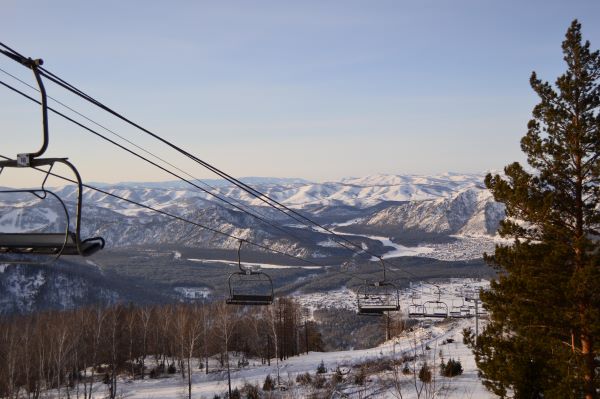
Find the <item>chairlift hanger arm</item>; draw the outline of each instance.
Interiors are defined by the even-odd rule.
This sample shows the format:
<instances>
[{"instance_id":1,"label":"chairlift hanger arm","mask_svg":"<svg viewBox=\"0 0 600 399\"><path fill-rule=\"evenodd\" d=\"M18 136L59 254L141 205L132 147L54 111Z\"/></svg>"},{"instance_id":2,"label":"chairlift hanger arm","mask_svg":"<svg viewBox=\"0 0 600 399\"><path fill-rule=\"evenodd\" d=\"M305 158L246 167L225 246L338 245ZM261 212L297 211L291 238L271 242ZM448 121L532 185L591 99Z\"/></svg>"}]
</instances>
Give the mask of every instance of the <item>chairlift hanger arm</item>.
<instances>
[{"instance_id":1,"label":"chairlift hanger arm","mask_svg":"<svg viewBox=\"0 0 600 399\"><path fill-rule=\"evenodd\" d=\"M44 64L42 59L32 59L21 55L12 50L8 51L0 49L0 53L1 53L21 64L32 70L38 86L41 98L43 137L42 145L38 151L31 153L17 154L18 167L27 167L34 159L43 155L47 149L49 140L48 115L47 95L40 72L39 67Z\"/></svg>"},{"instance_id":2,"label":"chairlift hanger arm","mask_svg":"<svg viewBox=\"0 0 600 399\"><path fill-rule=\"evenodd\" d=\"M245 240L241 239L238 239L239 243L237 251L238 259L238 266L241 272L247 273L247 270L243 269L241 265L241 249L243 244Z\"/></svg>"},{"instance_id":3,"label":"chairlift hanger arm","mask_svg":"<svg viewBox=\"0 0 600 399\"><path fill-rule=\"evenodd\" d=\"M384 256L380 256L379 258L382 265L383 271L383 282L387 281L386 280L386 268L385 263L383 257Z\"/></svg>"}]
</instances>

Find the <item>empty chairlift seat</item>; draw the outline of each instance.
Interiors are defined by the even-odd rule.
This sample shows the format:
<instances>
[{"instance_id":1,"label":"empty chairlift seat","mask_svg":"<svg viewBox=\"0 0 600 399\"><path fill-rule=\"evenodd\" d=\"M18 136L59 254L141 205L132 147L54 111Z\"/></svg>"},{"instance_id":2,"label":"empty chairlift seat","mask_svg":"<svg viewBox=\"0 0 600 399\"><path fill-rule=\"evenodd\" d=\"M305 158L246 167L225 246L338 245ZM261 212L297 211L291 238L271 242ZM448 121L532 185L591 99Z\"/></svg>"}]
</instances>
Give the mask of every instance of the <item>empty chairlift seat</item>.
<instances>
[{"instance_id":1,"label":"empty chairlift seat","mask_svg":"<svg viewBox=\"0 0 600 399\"><path fill-rule=\"evenodd\" d=\"M273 287L271 278L265 273L259 271L247 270L232 273L229 278L229 298L225 301L229 304L246 305L270 305L273 301Z\"/></svg>"},{"instance_id":2,"label":"empty chairlift seat","mask_svg":"<svg viewBox=\"0 0 600 399\"><path fill-rule=\"evenodd\" d=\"M419 318L424 316L424 307L423 305L415 304L410 304L408 310L408 314L409 318Z\"/></svg>"},{"instance_id":3,"label":"empty chairlift seat","mask_svg":"<svg viewBox=\"0 0 600 399\"><path fill-rule=\"evenodd\" d=\"M357 294L358 315L382 315L387 312L397 311L400 309L399 298L399 293L397 287L391 283L383 281L379 282L366 283L360 287Z\"/></svg>"},{"instance_id":4,"label":"empty chairlift seat","mask_svg":"<svg viewBox=\"0 0 600 399\"><path fill-rule=\"evenodd\" d=\"M411 303L408 308L408 318L420 318L424 316L424 307L421 301L421 293L415 290L411 294Z\"/></svg>"},{"instance_id":5,"label":"empty chairlift seat","mask_svg":"<svg viewBox=\"0 0 600 399\"><path fill-rule=\"evenodd\" d=\"M82 184L80 176L74 166L64 158L52 158L50 159L36 159L31 161L31 167L50 166L48 170L41 189L5 190L0 191L0 194L25 194L37 197L41 202L51 198L55 199L63 213L62 221L59 215L53 223L54 226L47 226L44 230L54 228L54 231L14 232L0 232L0 254L19 254L28 256L19 258L4 256L0 256L0 263L44 264L55 260L64 255L89 256L104 248L105 242L103 238L97 237L81 239ZM53 192L43 187L52 167L57 163L65 165L72 171L76 178L77 188L77 201L75 205L74 225L71 229L71 216L63 200ZM0 173L8 168L17 167L17 161L0 161ZM62 222L66 228L55 227Z\"/></svg>"},{"instance_id":6,"label":"empty chairlift seat","mask_svg":"<svg viewBox=\"0 0 600 399\"><path fill-rule=\"evenodd\" d=\"M238 266L239 270L231 274L228 279L229 293L225 303L235 305L269 305L273 303L274 295L272 280L268 274L248 267L242 267L241 262L241 248L244 240L239 240L238 253Z\"/></svg>"},{"instance_id":7,"label":"empty chairlift seat","mask_svg":"<svg viewBox=\"0 0 600 399\"><path fill-rule=\"evenodd\" d=\"M444 302L438 300L436 301L429 301L424 303L424 317L433 318L448 318L448 305Z\"/></svg>"}]
</instances>

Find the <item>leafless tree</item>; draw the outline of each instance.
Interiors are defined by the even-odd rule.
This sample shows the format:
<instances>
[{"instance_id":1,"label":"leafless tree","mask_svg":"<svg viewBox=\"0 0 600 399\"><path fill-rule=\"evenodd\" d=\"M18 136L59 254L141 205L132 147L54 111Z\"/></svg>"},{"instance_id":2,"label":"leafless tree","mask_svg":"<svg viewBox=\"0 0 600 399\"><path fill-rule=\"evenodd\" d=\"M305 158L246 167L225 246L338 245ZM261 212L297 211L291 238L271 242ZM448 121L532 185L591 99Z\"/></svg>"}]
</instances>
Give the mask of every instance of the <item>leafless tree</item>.
<instances>
[{"instance_id":1,"label":"leafless tree","mask_svg":"<svg viewBox=\"0 0 600 399\"><path fill-rule=\"evenodd\" d=\"M214 322L214 332L220 339L222 346L222 352L225 356L225 361L227 369L228 379L228 387L229 397L231 397L231 371L229 357L230 343L232 339L236 322L235 318L233 316L233 307L222 302L214 305Z\"/></svg>"}]
</instances>

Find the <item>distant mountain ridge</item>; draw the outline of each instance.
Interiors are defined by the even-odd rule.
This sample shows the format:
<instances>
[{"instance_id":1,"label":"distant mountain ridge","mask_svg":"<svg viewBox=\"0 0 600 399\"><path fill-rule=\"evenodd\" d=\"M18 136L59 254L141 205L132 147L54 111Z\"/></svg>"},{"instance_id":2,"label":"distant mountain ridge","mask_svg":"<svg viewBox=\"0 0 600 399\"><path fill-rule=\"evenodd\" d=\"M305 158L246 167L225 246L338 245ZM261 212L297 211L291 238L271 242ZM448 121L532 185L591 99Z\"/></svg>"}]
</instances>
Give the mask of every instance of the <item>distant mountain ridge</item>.
<instances>
[{"instance_id":1,"label":"distant mountain ridge","mask_svg":"<svg viewBox=\"0 0 600 399\"><path fill-rule=\"evenodd\" d=\"M367 245L382 245L370 238L357 236L385 236L400 239L410 233L411 241L427 241L433 233L437 238L451 235L485 237L492 238L504 213L503 206L494 202L490 192L482 186L483 174L459 174L448 173L434 176L414 175L376 175L359 178L346 178L336 182L313 183L300 179L281 179L259 178L252 187L324 224L335 226L344 225L344 231L354 234ZM240 189L229 184L206 190L235 202L236 207L246 209L271 223L265 224L233 207L222 203L208 194L193 187L168 187L171 183L157 184L130 183L104 186L104 191L186 218L231 235L252 240L296 255L326 257L340 254L340 248L321 245L329 240L325 233L308 229ZM140 245L180 245L185 247L230 249L236 240L173 220L99 192L84 189L83 232L90 236L100 235L107 239L108 247ZM37 200L27 194L0 201L0 232L44 231L61 225L61 213L57 202L43 201L37 207L29 208ZM77 195L73 185L54 189L72 208Z\"/></svg>"},{"instance_id":2,"label":"distant mountain ridge","mask_svg":"<svg viewBox=\"0 0 600 399\"><path fill-rule=\"evenodd\" d=\"M384 201L410 201L448 197L460 190L473 187L483 188L484 174L469 174L446 173L437 175L402 175L380 174L357 178L353 177L320 183L316 183L297 178L248 177L241 180L285 205L301 208L308 205L344 205L360 207L372 206ZM122 192L128 189L155 189L172 197L188 197L191 192L195 197L210 200L210 196L184 182L178 181L152 183L135 182L112 184L101 184L105 188ZM226 180L209 180L193 181L201 187L213 191L206 183L217 189L218 193L257 206L265 204L227 181Z\"/></svg>"},{"instance_id":3,"label":"distant mountain ridge","mask_svg":"<svg viewBox=\"0 0 600 399\"><path fill-rule=\"evenodd\" d=\"M128 187L171 188L182 188L191 187L189 183L179 180L170 180L168 181L155 182L135 181L126 181L115 183L94 182L90 184L105 187L117 186ZM248 185L270 185L293 184L307 184L311 182L305 179L299 178L261 177L249 176L237 179ZM224 179L194 179L190 178L190 181L201 184L206 183L215 187L224 187L233 184Z\"/></svg>"}]
</instances>

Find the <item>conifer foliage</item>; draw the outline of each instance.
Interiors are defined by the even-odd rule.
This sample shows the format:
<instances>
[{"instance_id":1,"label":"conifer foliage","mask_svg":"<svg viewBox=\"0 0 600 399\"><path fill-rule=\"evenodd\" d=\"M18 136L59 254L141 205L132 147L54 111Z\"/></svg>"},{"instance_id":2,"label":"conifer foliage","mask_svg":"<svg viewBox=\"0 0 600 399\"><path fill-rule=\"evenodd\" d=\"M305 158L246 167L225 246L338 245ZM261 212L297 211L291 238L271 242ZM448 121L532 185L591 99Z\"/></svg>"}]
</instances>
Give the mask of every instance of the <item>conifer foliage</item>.
<instances>
[{"instance_id":1,"label":"conifer foliage","mask_svg":"<svg viewBox=\"0 0 600 399\"><path fill-rule=\"evenodd\" d=\"M472 346L485 386L503 398L509 394L524 398L597 398L599 385L598 367L600 322L600 100L600 52L590 50L590 43L582 40L581 25L575 20L568 29L562 48L567 69L553 85L538 78L535 72L531 75L530 84L540 100L533 110L527 133L521 140L521 147L527 157L528 169L515 162L504 169L505 176L487 175L485 182L497 201L506 204L507 218L502 222L499 232L503 237L515 239L513 245L497 245L494 255L485 257L499 271L499 277L481 297L491 316L489 323L478 338L467 332L466 341Z\"/></svg>"}]
</instances>

